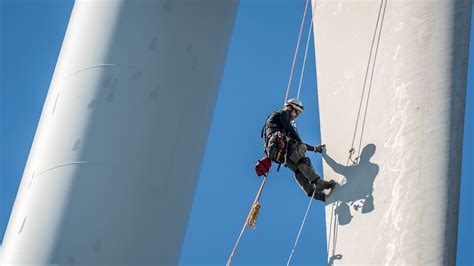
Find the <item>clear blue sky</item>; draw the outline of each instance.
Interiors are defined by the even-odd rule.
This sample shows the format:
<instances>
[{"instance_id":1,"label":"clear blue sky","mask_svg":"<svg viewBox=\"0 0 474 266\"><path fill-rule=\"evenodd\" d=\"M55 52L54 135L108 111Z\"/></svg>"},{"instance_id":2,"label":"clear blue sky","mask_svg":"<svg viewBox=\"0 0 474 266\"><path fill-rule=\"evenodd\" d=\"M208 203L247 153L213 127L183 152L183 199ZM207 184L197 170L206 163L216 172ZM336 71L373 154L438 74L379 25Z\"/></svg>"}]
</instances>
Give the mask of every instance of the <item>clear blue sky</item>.
<instances>
[{"instance_id":1,"label":"clear blue sky","mask_svg":"<svg viewBox=\"0 0 474 266\"><path fill-rule=\"evenodd\" d=\"M269 1L241 0L227 62L209 136L181 258L181 264L223 265L226 261L260 183L253 170L254 163L262 155L260 133L262 123L269 112L281 106L296 43L297 34L305 0L275 0ZM4 232L31 145L62 42L73 3L71 0L0 0L0 196L0 237ZM242 240L234 260L235 264L274 265L285 264L292 247L307 201L287 169L283 168L279 173L272 173L261 200L262 208L256 231L248 231ZM474 98L472 88L474 72L471 55L470 61L465 120L460 216L458 243L458 264L474 265L472 253L474 247L473 220L473 151L474 147L472 139L467 137L474 135ZM293 264L326 264L326 247L323 203L314 202L293 260ZM315 74L314 55L311 48L302 95L306 108L298 123L303 139L309 143L316 144L320 141ZM320 155L311 155L317 171L321 172Z\"/></svg>"}]
</instances>

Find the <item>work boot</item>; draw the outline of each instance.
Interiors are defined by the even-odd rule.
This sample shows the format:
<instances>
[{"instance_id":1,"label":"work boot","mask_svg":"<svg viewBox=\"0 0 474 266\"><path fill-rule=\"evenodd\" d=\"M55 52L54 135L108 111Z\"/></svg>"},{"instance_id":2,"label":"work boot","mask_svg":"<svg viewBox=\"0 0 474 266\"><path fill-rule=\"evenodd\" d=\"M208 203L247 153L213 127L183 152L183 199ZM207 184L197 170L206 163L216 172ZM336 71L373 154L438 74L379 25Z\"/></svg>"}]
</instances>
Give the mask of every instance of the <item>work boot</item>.
<instances>
[{"instance_id":1,"label":"work boot","mask_svg":"<svg viewBox=\"0 0 474 266\"><path fill-rule=\"evenodd\" d=\"M324 182L326 181L320 180L322 179L318 177L318 178L311 182L312 185L315 190L319 192L325 189L324 186Z\"/></svg>"},{"instance_id":2,"label":"work boot","mask_svg":"<svg viewBox=\"0 0 474 266\"><path fill-rule=\"evenodd\" d=\"M325 199L326 195L322 192L318 191L317 190L314 194L313 198L317 200L319 200L323 202L325 202Z\"/></svg>"},{"instance_id":3,"label":"work boot","mask_svg":"<svg viewBox=\"0 0 474 266\"><path fill-rule=\"evenodd\" d=\"M312 185L313 187L308 189L307 194L309 197L313 197L313 199L319 200L325 202L325 198L326 196L323 192L316 190L315 189L315 184L311 183L311 187Z\"/></svg>"},{"instance_id":4,"label":"work boot","mask_svg":"<svg viewBox=\"0 0 474 266\"><path fill-rule=\"evenodd\" d=\"M319 178L313 182L313 183L318 191L321 191L325 189L333 189L336 185L337 184L334 180L328 181L322 180Z\"/></svg>"},{"instance_id":5,"label":"work boot","mask_svg":"<svg viewBox=\"0 0 474 266\"><path fill-rule=\"evenodd\" d=\"M336 186L337 182L335 180L332 180L328 181L323 181L324 190L325 189L332 189Z\"/></svg>"}]
</instances>

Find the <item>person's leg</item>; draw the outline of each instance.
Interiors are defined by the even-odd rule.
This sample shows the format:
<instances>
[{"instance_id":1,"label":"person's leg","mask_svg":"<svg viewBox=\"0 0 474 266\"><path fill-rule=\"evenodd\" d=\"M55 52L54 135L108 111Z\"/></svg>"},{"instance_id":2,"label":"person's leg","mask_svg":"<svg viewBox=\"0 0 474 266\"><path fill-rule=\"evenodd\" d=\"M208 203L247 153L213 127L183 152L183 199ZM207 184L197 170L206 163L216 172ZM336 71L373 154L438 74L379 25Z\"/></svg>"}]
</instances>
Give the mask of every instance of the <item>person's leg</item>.
<instances>
[{"instance_id":1,"label":"person's leg","mask_svg":"<svg viewBox=\"0 0 474 266\"><path fill-rule=\"evenodd\" d=\"M287 160L287 167L294 172L294 177L301 189L309 196L311 196L312 195L314 191L314 187L307 179L298 169L296 164L294 164L291 160Z\"/></svg>"},{"instance_id":2,"label":"person's leg","mask_svg":"<svg viewBox=\"0 0 474 266\"><path fill-rule=\"evenodd\" d=\"M328 182L321 179L319 175L315 171L309 158L306 154L304 150L297 144L294 143L289 145L289 154L288 158L287 163L293 167L292 171L296 172L298 170L306 179L309 184L315 187L318 192L319 192L325 189L332 189L336 184L336 182L332 180Z\"/></svg>"},{"instance_id":3,"label":"person's leg","mask_svg":"<svg viewBox=\"0 0 474 266\"><path fill-rule=\"evenodd\" d=\"M319 191L313 191L315 190L315 186L309 182L305 176L297 169L296 169L294 177L297 182L301 188L306 194L306 195L310 197L313 196L313 192L314 193L314 197L313 198L324 202L325 200L325 195L323 192Z\"/></svg>"},{"instance_id":4,"label":"person's leg","mask_svg":"<svg viewBox=\"0 0 474 266\"><path fill-rule=\"evenodd\" d=\"M289 155L287 159L288 163L296 166L296 170L297 168L309 182L309 183L313 183L317 181L316 180L320 178L318 174L315 171L312 165L310 160L307 156L305 152L300 145L294 144L289 146Z\"/></svg>"},{"instance_id":5,"label":"person's leg","mask_svg":"<svg viewBox=\"0 0 474 266\"><path fill-rule=\"evenodd\" d=\"M321 188L321 190L327 189L331 189L335 187L336 183L334 180L326 181L321 179L318 184L318 188Z\"/></svg>"},{"instance_id":6,"label":"person's leg","mask_svg":"<svg viewBox=\"0 0 474 266\"><path fill-rule=\"evenodd\" d=\"M308 196L312 196L312 195L314 191L314 185L313 187L299 170L296 170L294 176L295 179L301 188L306 194Z\"/></svg>"},{"instance_id":7,"label":"person's leg","mask_svg":"<svg viewBox=\"0 0 474 266\"><path fill-rule=\"evenodd\" d=\"M326 199L326 195L322 192L319 190L314 191L316 187L315 185L311 183L305 175L299 170L298 165L295 164L292 160L288 158L287 163L288 168L290 168L295 174L295 179L298 184L300 187L306 194L309 197L313 196L313 198L321 201L325 201ZM319 178L315 180L320 180ZM314 197L313 195L314 192Z\"/></svg>"}]
</instances>

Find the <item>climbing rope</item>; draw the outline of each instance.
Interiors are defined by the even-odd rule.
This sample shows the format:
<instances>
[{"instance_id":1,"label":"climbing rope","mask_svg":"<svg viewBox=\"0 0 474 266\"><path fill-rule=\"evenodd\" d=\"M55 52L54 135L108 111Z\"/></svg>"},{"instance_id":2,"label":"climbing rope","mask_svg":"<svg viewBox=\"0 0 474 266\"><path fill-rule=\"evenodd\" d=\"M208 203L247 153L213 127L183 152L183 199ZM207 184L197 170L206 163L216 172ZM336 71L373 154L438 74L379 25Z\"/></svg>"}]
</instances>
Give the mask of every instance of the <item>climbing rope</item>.
<instances>
[{"instance_id":1,"label":"climbing rope","mask_svg":"<svg viewBox=\"0 0 474 266\"><path fill-rule=\"evenodd\" d=\"M297 99L299 99L301 90L304 73L306 62L308 52L309 48L309 44L311 37L311 33L313 26L313 18L315 10L313 9L312 17L311 18L310 27L308 33L308 37L307 39L305 51L303 63L300 77L297 95ZM315 5L316 7L316 3L315 1Z\"/></svg>"},{"instance_id":2,"label":"climbing rope","mask_svg":"<svg viewBox=\"0 0 474 266\"><path fill-rule=\"evenodd\" d=\"M314 190L312 195L309 201L304 217L299 229L296 239L289 257L287 262L287 266L289 266L294 252L296 248L301 233L305 224L306 219L310 209L316 190Z\"/></svg>"},{"instance_id":3,"label":"climbing rope","mask_svg":"<svg viewBox=\"0 0 474 266\"><path fill-rule=\"evenodd\" d=\"M241 231L239 236L236 242L229 258L226 264L226 266L230 266L234 255L238 245L240 241L247 226L248 226L252 229L255 229L256 224L256 220L260 207L260 203L259 205L258 201L260 198L266 181L267 175L268 174L264 174L264 178L263 179L259 190L254 201L247 217Z\"/></svg>"},{"instance_id":4,"label":"climbing rope","mask_svg":"<svg viewBox=\"0 0 474 266\"><path fill-rule=\"evenodd\" d=\"M313 22L316 6L316 2L315 0L312 12L311 17L306 45L304 58L303 61L301 73L299 83L297 95L297 99L299 99L304 73L309 46L310 41L311 37L311 32L313 28L313 26L314 20ZM314 190L312 195L307 206L305 214L302 221L297 235L292 249L289 256L287 263L287 266L289 266L295 250L299 240L300 236L305 224L307 216L311 207L316 190Z\"/></svg>"},{"instance_id":5,"label":"climbing rope","mask_svg":"<svg viewBox=\"0 0 474 266\"><path fill-rule=\"evenodd\" d=\"M288 100L288 97L291 85L294 68L296 61L298 53L300 41L302 34L304 24L306 16L309 0L306 0L306 2L303 17L301 23L300 29L298 37L297 45L296 47L292 65L291 68L289 79L286 91L284 103Z\"/></svg>"}]
</instances>

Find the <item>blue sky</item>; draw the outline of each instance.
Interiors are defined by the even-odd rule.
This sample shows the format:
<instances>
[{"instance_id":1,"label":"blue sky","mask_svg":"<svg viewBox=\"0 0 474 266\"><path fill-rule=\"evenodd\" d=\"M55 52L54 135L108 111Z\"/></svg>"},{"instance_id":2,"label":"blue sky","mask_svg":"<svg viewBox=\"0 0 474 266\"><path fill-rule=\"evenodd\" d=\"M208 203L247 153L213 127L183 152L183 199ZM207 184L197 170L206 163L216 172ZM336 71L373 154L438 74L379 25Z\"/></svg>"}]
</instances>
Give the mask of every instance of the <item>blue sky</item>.
<instances>
[{"instance_id":1,"label":"blue sky","mask_svg":"<svg viewBox=\"0 0 474 266\"><path fill-rule=\"evenodd\" d=\"M271 1L241 0L224 74L209 136L181 258L181 265L199 264L204 265L216 264L223 265L227 259L260 183L253 170L254 162L263 155L259 135L262 124L268 113L282 105L304 5L304 0L275 0ZM0 0L0 196L0 237L4 232L31 145L62 42L73 3L71 0ZM234 259L234 265L245 264L263 264L280 265L286 263L307 204L307 200L286 168L277 173L272 172L261 200L262 208L256 231L246 231ZM468 84L465 121L458 249L458 264L474 265L472 250L474 246L473 220L473 140L467 137L474 134L473 102L474 98L472 88L474 72L471 55ZM326 247L323 203L314 202L297 249L293 257L293 264L326 264ZM310 48L301 97L306 106L305 112L297 121L303 139L309 143L318 144L320 140L313 47ZM321 172L321 156L311 155L317 171ZM298 80L299 72L298 68L295 74ZM294 86L292 96L296 95Z\"/></svg>"}]
</instances>

